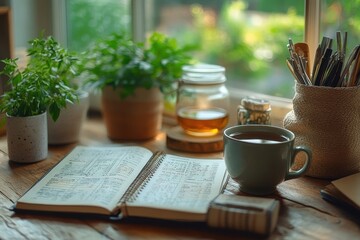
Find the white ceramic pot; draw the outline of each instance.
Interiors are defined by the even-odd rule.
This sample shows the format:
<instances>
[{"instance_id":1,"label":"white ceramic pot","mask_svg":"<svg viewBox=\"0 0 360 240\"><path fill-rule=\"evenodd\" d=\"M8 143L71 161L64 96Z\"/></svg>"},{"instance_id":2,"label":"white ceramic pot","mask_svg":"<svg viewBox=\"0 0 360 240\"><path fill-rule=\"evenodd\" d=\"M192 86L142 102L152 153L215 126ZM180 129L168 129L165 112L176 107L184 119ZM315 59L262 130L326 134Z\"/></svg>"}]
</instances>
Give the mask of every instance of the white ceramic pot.
<instances>
[{"instance_id":1,"label":"white ceramic pot","mask_svg":"<svg viewBox=\"0 0 360 240\"><path fill-rule=\"evenodd\" d=\"M52 145L59 144L66 144L76 142L79 140L82 125L86 118L87 113L89 106L89 94L83 90L78 96L79 97L79 101L72 104L67 104L66 108L62 109L60 113L59 118L54 122L48 113L48 143Z\"/></svg>"},{"instance_id":2,"label":"white ceramic pot","mask_svg":"<svg viewBox=\"0 0 360 240\"><path fill-rule=\"evenodd\" d=\"M45 113L38 115L26 117L16 117L7 115L7 134L8 154L11 161L23 163L30 163L40 161L46 159L48 154L47 117L46 111Z\"/></svg>"}]
</instances>

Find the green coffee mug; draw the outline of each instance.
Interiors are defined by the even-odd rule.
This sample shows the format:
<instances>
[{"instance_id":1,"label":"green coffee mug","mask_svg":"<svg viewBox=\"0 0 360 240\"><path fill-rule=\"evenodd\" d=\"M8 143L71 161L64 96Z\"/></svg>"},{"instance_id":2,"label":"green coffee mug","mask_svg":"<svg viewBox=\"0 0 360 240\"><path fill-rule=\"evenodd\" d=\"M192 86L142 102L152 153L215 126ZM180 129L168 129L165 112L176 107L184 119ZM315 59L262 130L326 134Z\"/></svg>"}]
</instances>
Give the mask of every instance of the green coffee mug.
<instances>
[{"instance_id":1,"label":"green coffee mug","mask_svg":"<svg viewBox=\"0 0 360 240\"><path fill-rule=\"evenodd\" d=\"M294 143L295 135L290 131L283 128L267 125L240 125L227 128L224 132L224 159L230 176L239 183L241 191L247 193L255 195L265 195L273 193L276 189L277 185L284 181L296 178L302 176L309 168L312 156L311 150L305 146L298 146L294 147ZM296 155L301 152L306 153L306 158L302 167L296 170L291 169Z\"/></svg>"}]
</instances>

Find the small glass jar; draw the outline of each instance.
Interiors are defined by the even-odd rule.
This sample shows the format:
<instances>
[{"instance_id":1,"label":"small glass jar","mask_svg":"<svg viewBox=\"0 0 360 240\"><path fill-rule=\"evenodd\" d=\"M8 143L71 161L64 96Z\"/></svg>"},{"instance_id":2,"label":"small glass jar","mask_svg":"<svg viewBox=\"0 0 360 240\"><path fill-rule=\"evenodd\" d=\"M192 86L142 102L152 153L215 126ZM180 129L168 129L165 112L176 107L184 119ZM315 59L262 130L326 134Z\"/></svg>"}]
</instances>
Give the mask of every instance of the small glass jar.
<instances>
[{"instance_id":1,"label":"small glass jar","mask_svg":"<svg viewBox=\"0 0 360 240\"><path fill-rule=\"evenodd\" d=\"M229 105L229 94L225 84L226 79L225 74L225 68L217 65L201 64L188 66L183 67L183 75L180 81L177 94L176 113L177 119L179 124L187 134L200 137L213 136L220 133L227 126L229 115L228 111Z\"/></svg>"},{"instance_id":2,"label":"small glass jar","mask_svg":"<svg viewBox=\"0 0 360 240\"><path fill-rule=\"evenodd\" d=\"M269 101L262 99L248 97L241 100L241 105L239 105L237 110L238 116L238 124L240 125L255 124L270 125L271 123L270 115L271 113L271 107Z\"/></svg>"}]
</instances>

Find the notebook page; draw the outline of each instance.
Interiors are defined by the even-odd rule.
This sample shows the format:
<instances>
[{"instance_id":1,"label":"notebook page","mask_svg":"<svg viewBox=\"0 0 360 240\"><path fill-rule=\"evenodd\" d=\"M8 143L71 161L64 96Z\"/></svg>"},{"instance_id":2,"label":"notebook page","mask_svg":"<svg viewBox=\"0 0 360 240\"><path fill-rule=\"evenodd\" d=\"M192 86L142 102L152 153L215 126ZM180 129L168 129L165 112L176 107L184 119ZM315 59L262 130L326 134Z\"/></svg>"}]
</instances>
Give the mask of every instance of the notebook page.
<instances>
[{"instance_id":1,"label":"notebook page","mask_svg":"<svg viewBox=\"0 0 360 240\"><path fill-rule=\"evenodd\" d=\"M357 173L352 175L336 180L332 181L332 184L347 197L352 201L359 207L360 207L360 173Z\"/></svg>"},{"instance_id":2,"label":"notebook page","mask_svg":"<svg viewBox=\"0 0 360 240\"><path fill-rule=\"evenodd\" d=\"M53 205L83 205L94 206L96 205L103 206L109 209L113 208L142 169L152 155L152 152L147 149L139 147L88 147L78 146L57 165L42 179L27 192L18 202Z\"/></svg>"},{"instance_id":3,"label":"notebook page","mask_svg":"<svg viewBox=\"0 0 360 240\"><path fill-rule=\"evenodd\" d=\"M136 198L128 205L133 206L137 206L184 211L203 213L207 212L208 205L219 193L222 189L224 182L224 177L226 174L226 168L223 159L196 159L170 155L166 155L162 163Z\"/></svg>"}]
</instances>

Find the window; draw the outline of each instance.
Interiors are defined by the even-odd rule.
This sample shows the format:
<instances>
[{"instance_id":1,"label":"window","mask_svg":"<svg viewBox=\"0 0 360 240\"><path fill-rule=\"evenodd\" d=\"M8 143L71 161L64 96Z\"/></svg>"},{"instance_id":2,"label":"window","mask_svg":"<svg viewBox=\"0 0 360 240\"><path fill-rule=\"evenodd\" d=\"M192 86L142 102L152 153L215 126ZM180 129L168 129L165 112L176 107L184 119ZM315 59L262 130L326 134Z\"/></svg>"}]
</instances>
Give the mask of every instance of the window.
<instances>
[{"instance_id":1,"label":"window","mask_svg":"<svg viewBox=\"0 0 360 240\"><path fill-rule=\"evenodd\" d=\"M355 46L360 44L360 15L358 14L358 10L360 6L360 1L332 0L323 0L322 3L322 13L320 21L320 36L328 36L336 40L335 35L336 31L348 32L347 50L347 54L350 54L350 52Z\"/></svg>"},{"instance_id":2,"label":"window","mask_svg":"<svg viewBox=\"0 0 360 240\"><path fill-rule=\"evenodd\" d=\"M21 57L28 46L27 44L29 40L39 36L42 32L46 35L54 35L57 41L66 46L71 50L82 51L92 42L113 32L118 32L122 31L130 33L131 28L130 7L130 0L51 0L40 0L18 1L14 0L4 1L0 0L0 5L10 5L12 12L12 18L16 56Z\"/></svg>"},{"instance_id":3,"label":"window","mask_svg":"<svg viewBox=\"0 0 360 240\"><path fill-rule=\"evenodd\" d=\"M226 66L227 84L237 95L240 89L243 95L244 90L280 97L287 98L289 103L294 93L293 89L294 81L284 62L288 55L286 44L289 37L296 41L302 41L306 38L315 48L319 42L319 36L326 35L333 37L337 30L349 32L348 52L357 44L360 38L360 17L356 11L360 6L360 2L343 0L225 0L104 0L36 0L28 1L0 0L0 5L10 5L13 11L14 45L17 51L26 48L28 40L38 36L41 30L45 29L46 34L53 34L61 43L66 44L70 49L81 51L93 41L114 31L122 31L131 32L137 39L141 39L152 31L160 31L177 38L181 43L199 43L200 50L196 52L195 57L204 62Z\"/></svg>"},{"instance_id":4,"label":"window","mask_svg":"<svg viewBox=\"0 0 360 240\"><path fill-rule=\"evenodd\" d=\"M100 38L115 32L125 32L130 33L131 22L130 15L130 0L73 0L69 1L66 1L66 11L67 15L66 19L67 33L67 44L69 49L73 50L82 51L86 49L86 47L94 41Z\"/></svg>"},{"instance_id":5,"label":"window","mask_svg":"<svg viewBox=\"0 0 360 240\"><path fill-rule=\"evenodd\" d=\"M289 37L296 41L304 41L304 0L287 1L281 0L268 1L264 0L241 0L223 1L211 0L207 1L179 0L146 0L144 4L145 12L145 29L147 33L154 31L160 31L175 37L180 41L187 44L199 43L199 51L195 54L196 58L203 62L221 65L226 68L227 82L228 86L262 93L270 95L291 98L293 94L293 79L285 63L288 53L286 45Z\"/></svg>"}]
</instances>

